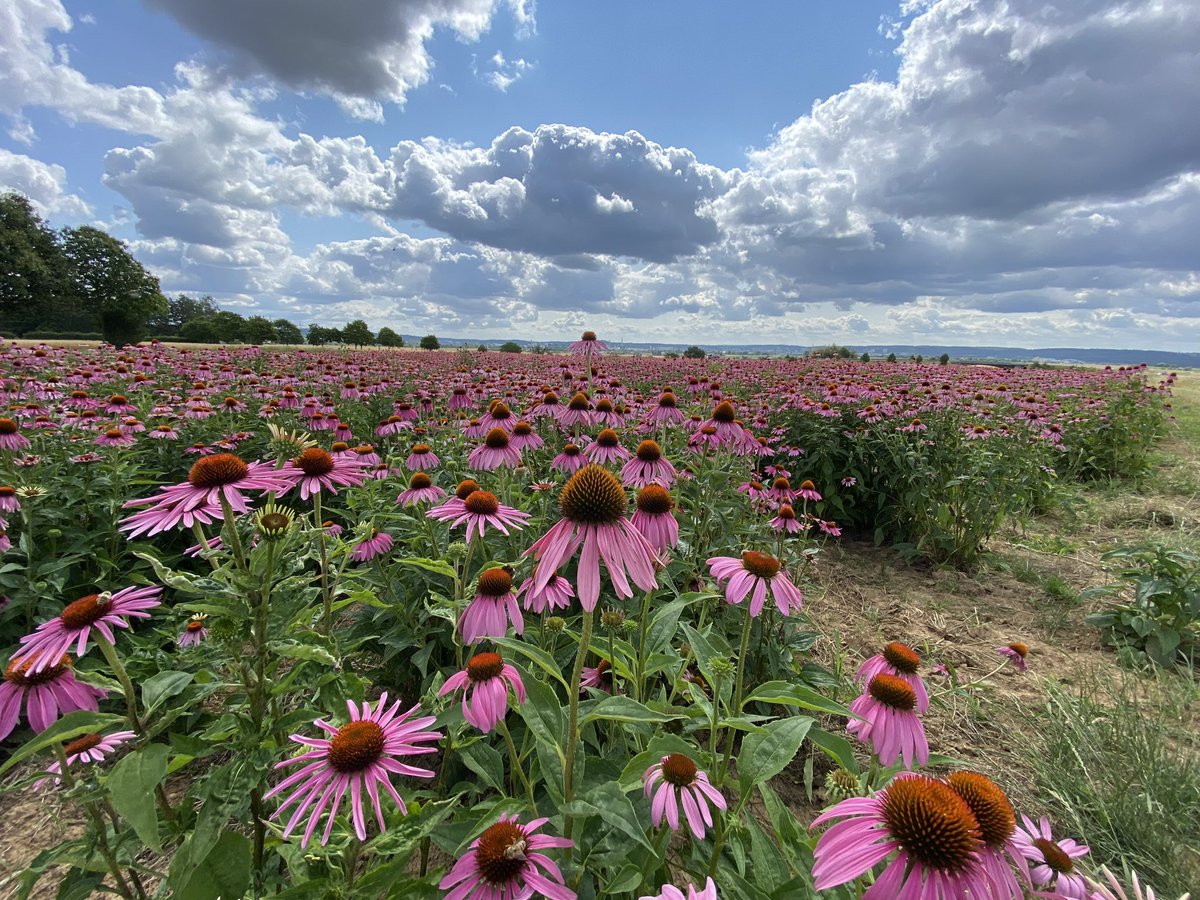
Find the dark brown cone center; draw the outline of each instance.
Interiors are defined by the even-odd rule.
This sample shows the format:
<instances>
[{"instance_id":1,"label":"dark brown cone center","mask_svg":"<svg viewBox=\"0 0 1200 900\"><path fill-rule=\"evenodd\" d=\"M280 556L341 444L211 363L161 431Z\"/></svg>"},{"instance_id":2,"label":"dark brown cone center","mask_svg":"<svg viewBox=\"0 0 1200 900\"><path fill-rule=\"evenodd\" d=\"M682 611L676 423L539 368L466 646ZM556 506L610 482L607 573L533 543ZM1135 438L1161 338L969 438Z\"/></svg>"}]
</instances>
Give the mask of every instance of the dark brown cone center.
<instances>
[{"instance_id":1,"label":"dark brown cone center","mask_svg":"<svg viewBox=\"0 0 1200 900\"><path fill-rule=\"evenodd\" d=\"M501 428L497 427L491 429L487 434L484 441L485 445L489 448L498 450L507 448L509 445L509 438L507 432Z\"/></svg>"},{"instance_id":2,"label":"dark brown cone center","mask_svg":"<svg viewBox=\"0 0 1200 900\"><path fill-rule=\"evenodd\" d=\"M235 483L247 477L249 470L248 464L235 455L228 453L220 453L204 457L196 461L189 471L188 478L189 483L198 488L209 489Z\"/></svg>"},{"instance_id":3,"label":"dark brown cone center","mask_svg":"<svg viewBox=\"0 0 1200 900\"><path fill-rule=\"evenodd\" d=\"M493 515L497 513L500 505L497 497L493 493L482 490L475 490L465 499L464 504L468 512L479 515Z\"/></svg>"},{"instance_id":4,"label":"dark brown cone center","mask_svg":"<svg viewBox=\"0 0 1200 900\"><path fill-rule=\"evenodd\" d=\"M968 771L952 772L947 779L950 787L968 804L978 823L984 843L995 850L1001 848L1015 833L1016 823L1014 810L1004 791L984 775Z\"/></svg>"},{"instance_id":5,"label":"dark brown cone center","mask_svg":"<svg viewBox=\"0 0 1200 900\"><path fill-rule=\"evenodd\" d=\"M653 463L659 461L662 455L660 446L656 441L650 440L643 440L637 447L636 454L639 460L646 463Z\"/></svg>"},{"instance_id":6,"label":"dark brown cone center","mask_svg":"<svg viewBox=\"0 0 1200 900\"><path fill-rule=\"evenodd\" d=\"M486 570L479 576L478 591L481 595L493 597L501 597L509 593L512 589L512 574L504 568L498 567Z\"/></svg>"},{"instance_id":7,"label":"dark brown cone center","mask_svg":"<svg viewBox=\"0 0 1200 900\"><path fill-rule=\"evenodd\" d=\"M779 572L781 567L779 561L769 554L750 550L742 552L742 563L745 570L758 577L766 579L774 578Z\"/></svg>"},{"instance_id":8,"label":"dark brown cone center","mask_svg":"<svg viewBox=\"0 0 1200 900\"><path fill-rule=\"evenodd\" d=\"M662 772L664 780L677 787L688 787L696 781L697 767L694 761L684 754L670 754L662 761Z\"/></svg>"},{"instance_id":9,"label":"dark brown cone center","mask_svg":"<svg viewBox=\"0 0 1200 900\"><path fill-rule=\"evenodd\" d=\"M526 851L528 847L525 833L521 827L512 822L498 822L484 831L475 850L476 861L480 875L492 886L503 886L514 882L527 865Z\"/></svg>"},{"instance_id":10,"label":"dark brown cone center","mask_svg":"<svg viewBox=\"0 0 1200 900\"><path fill-rule=\"evenodd\" d=\"M675 502L668 491L660 485L652 484L640 490L637 496L636 503L637 509L646 514L657 515L669 513L675 507Z\"/></svg>"},{"instance_id":11,"label":"dark brown cone center","mask_svg":"<svg viewBox=\"0 0 1200 900\"><path fill-rule=\"evenodd\" d=\"M304 472L306 476L315 477L323 476L332 472L335 466L332 456L324 450L319 448L308 448L295 458L294 465Z\"/></svg>"},{"instance_id":12,"label":"dark brown cone center","mask_svg":"<svg viewBox=\"0 0 1200 900\"><path fill-rule=\"evenodd\" d=\"M1057 873L1068 874L1073 871L1074 865L1067 853L1062 850L1056 842L1043 838L1035 838L1033 843L1042 853L1047 865Z\"/></svg>"},{"instance_id":13,"label":"dark brown cone center","mask_svg":"<svg viewBox=\"0 0 1200 900\"><path fill-rule=\"evenodd\" d=\"M967 804L948 786L931 778L920 776L896 780L888 787L883 805L883 815L890 833L905 851L927 867L949 873L960 873L969 866L980 841L980 833L974 816Z\"/></svg>"},{"instance_id":14,"label":"dark brown cone center","mask_svg":"<svg viewBox=\"0 0 1200 900\"><path fill-rule=\"evenodd\" d=\"M331 766L340 773L348 774L362 771L375 762L382 756L385 744L385 734L382 727L372 720L359 720L348 723L339 729L330 742L328 753L328 760Z\"/></svg>"},{"instance_id":15,"label":"dark brown cone center","mask_svg":"<svg viewBox=\"0 0 1200 900\"><path fill-rule=\"evenodd\" d=\"M882 649L882 655L889 664L899 671L910 675L917 674L920 662L920 657L918 653L901 642L890 642Z\"/></svg>"},{"instance_id":16,"label":"dark brown cone center","mask_svg":"<svg viewBox=\"0 0 1200 900\"><path fill-rule=\"evenodd\" d=\"M416 472L411 476L409 484L410 489L425 489L432 486L432 479L426 472Z\"/></svg>"},{"instance_id":17,"label":"dark brown cone center","mask_svg":"<svg viewBox=\"0 0 1200 900\"><path fill-rule=\"evenodd\" d=\"M868 684L868 691L877 701L891 708L903 711L911 711L915 709L916 701L915 691L906 681L897 676L883 673L874 676Z\"/></svg>"},{"instance_id":18,"label":"dark brown cone center","mask_svg":"<svg viewBox=\"0 0 1200 900\"><path fill-rule=\"evenodd\" d=\"M65 745L64 749L65 755L70 756L82 753L95 747L103 741L103 735L94 733L85 735Z\"/></svg>"},{"instance_id":19,"label":"dark brown cone center","mask_svg":"<svg viewBox=\"0 0 1200 900\"><path fill-rule=\"evenodd\" d=\"M67 605L59 616L65 627L72 630L79 630L90 626L100 619L109 611L111 595L105 594L91 594L78 599Z\"/></svg>"},{"instance_id":20,"label":"dark brown cone center","mask_svg":"<svg viewBox=\"0 0 1200 900\"><path fill-rule=\"evenodd\" d=\"M469 679L473 682L481 682L490 680L497 677L501 674L503 666L503 660L501 656L493 652L482 652L474 655L467 663L467 672Z\"/></svg>"},{"instance_id":21,"label":"dark brown cone center","mask_svg":"<svg viewBox=\"0 0 1200 900\"><path fill-rule=\"evenodd\" d=\"M578 470L565 485L560 496L560 510L565 518L581 524L613 524L620 520L626 512L628 503L624 488L614 474L600 465L590 464Z\"/></svg>"}]
</instances>

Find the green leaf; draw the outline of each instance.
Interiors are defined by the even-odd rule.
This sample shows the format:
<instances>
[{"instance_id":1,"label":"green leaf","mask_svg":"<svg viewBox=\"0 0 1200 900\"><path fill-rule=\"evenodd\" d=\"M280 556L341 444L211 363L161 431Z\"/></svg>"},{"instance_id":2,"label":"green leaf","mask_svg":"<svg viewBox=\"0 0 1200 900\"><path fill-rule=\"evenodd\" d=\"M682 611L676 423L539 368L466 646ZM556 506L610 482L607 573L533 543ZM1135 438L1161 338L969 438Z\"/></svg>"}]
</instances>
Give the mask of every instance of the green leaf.
<instances>
[{"instance_id":1,"label":"green leaf","mask_svg":"<svg viewBox=\"0 0 1200 900\"><path fill-rule=\"evenodd\" d=\"M643 723L652 724L661 723L686 717L684 715L658 712L628 697L617 695L602 698L581 720L581 725L587 722L598 720L610 720L632 724Z\"/></svg>"},{"instance_id":2,"label":"green leaf","mask_svg":"<svg viewBox=\"0 0 1200 900\"><path fill-rule=\"evenodd\" d=\"M150 744L143 748L127 755L115 765L107 780L107 786L112 798L112 802L118 813L128 821L144 844L158 853L162 853L155 802L155 789L165 776L169 749L166 744Z\"/></svg>"},{"instance_id":3,"label":"green leaf","mask_svg":"<svg viewBox=\"0 0 1200 900\"><path fill-rule=\"evenodd\" d=\"M557 696L553 689L544 680L531 678L526 671L521 671L522 679L526 687L527 701L519 706L519 712L535 739L535 744L544 782L555 802L561 802L565 761L565 756L560 743L566 733L565 717Z\"/></svg>"},{"instance_id":4,"label":"green leaf","mask_svg":"<svg viewBox=\"0 0 1200 900\"><path fill-rule=\"evenodd\" d=\"M471 744L457 747L462 760L467 767L489 785L502 793L506 791L504 780L504 760L502 755L494 748L482 741L477 741Z\"/></svg>"},{"instance_id":5,"label":"green leaf","mask_svg":"<svg viewBox=\"0 0 1200 900\"><path fill-rule=\"evenodd\" d=\"M62 717L47 729L38 734L12 754L0 767L0 776L23 760L51 746L85 734L98 733L110 725L124 721L124 717L112 714L86 711L81 710L70 713Z\"/></svg>"},{"instance_id":6,"label":"green leaf","mask_svg":"<svg viewBox=\"0 0 1200 900\"><path fill-rule=\"evenodd\" d=\"M653 851L653 847L648 840L642 828L638 825L639 819L630 801L616 782L607 782L590 791L582 797L563 807L563 811L571 815L590 816L598 816L608 828L619 832L644 848Z\"/></svg>"},{"instance_id":7,"label":"green leaf","mask_svg":"<svg viewBox=\"0 0 1200 900\"><path fill-rule=\"evenodd\" d=\"M785 856L763 829L754 815L749 815L746 820L750 837L750 869L758 886L768 890L786 881L792 876L785 861Z\"/></svg>"},{"instance_id":8,"label":"green leaf","mask_svg":"<svg viewBox=\"0 0 1200 900\"><path fill-rule=\"evenodd\" d=\"M142 686L142 699L147 715L155 710L163 701L179 694L191 683L194 677L191 673L176 671L167 671L158 673L147 680Z\"/></svg>"},{"instance_id":9,"label":"green leaf","mask_svg":"<svg viewBox=\"0 0 1200 900\"><path fill-rule=\"evenodd\" d=\"M814 722L812 718L799 716L776 720L765 727L766 734L750 734L745 737L738 759L738 775L743 797L747 797L752 786L766 782L779 773L794 759Z\"/></svg>"},{"instance_id":10,"label":"green leaf","mask_svg":"<svg viewBox=\"0 0 1200 900\"><path fill-rule=\"evenodd\" d=\"M453 579L458 579L453 567L443 560L437 560L426 558L410 557L397 560L398 564L419 568L432 573Z\"/></svg>"},{"instance_id":11,"label":"green leaf","mask_svg":"<svg viewBox=\"0 0 1200 900\"><path fill-rule=\"evenodd\" d=\"M745 698L746 703L753 701L797 707L851 718L852 714L848 708L829 699L805 686L782 681L772 681L760 685Z\"/></svg>"},{"instance_id":12,"label":"green leaf","mask_svg":"<svg viewBox=\"0 0 1200 900\"><path fill-rule=\"evenodd\" d=\"M225 900L243 897L250 884L251 854L250 840L238 832L226 830L221 833L214 846L195 869L187 883L174 894L175 900Z\"/></svg>"},{"instance_id":13,"label":"green leaf","mask_svg":"<svg viewBox=\"0 0 1200 900\"><path fill-rule=\"evenodd\" d=\"M566 689L568 686L559 665L549 653L542 649L526 642L505 637L491 639L499 647L510 650L528 659L557 681Z\"/></svg>"},{"instance_id":14,"label":"green leaf","mask_svg":"<svg viewBox=\"0 0 1200 900\"><path fill-rule=\"evenodd\" d=\"M337 659L326 648L313 644L305 644L293 642L270 642L267 647L273 652L283 657L316 662L332 667L337 665Z\"/></svg>"}]
</instances>

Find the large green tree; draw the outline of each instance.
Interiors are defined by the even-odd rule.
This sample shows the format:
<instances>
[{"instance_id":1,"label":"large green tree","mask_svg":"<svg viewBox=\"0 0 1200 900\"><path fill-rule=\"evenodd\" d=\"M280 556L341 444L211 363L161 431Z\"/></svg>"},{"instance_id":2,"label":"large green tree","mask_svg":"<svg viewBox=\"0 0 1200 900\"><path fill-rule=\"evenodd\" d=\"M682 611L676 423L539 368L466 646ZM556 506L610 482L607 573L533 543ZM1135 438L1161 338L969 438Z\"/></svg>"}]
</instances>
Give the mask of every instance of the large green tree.
<instances>
[{"instance_id":1,"label":"large green tree","mask_svg":"<svg viewBox=\"0 0 1200 900\"><path fill-rule=\"evenodd\" d=\"M247 323L245 318L239 314L228 310L221 310L207 319L211 322L220 342L228 343L239 342L246 340L246 333Z\"/></svg>"},{"instance_id":2,"label":"large green tree","mask_svg":"<svg viewBox=\"0 0 1200 900\"><path fill-rule=\"evenodd\" d=\"M284 318L280 318L273 321L276 334L276 340L282 344L304 344L304 336L299 327L292 322Z\"/></svg>"},{"instance_id":3,"label":"large green tree","mask_svg":"<svg viewBox=\"0 0 1200 900\"><path fill-rule=\"evenodd\" d=\"M404 347L404 341L402 336L389 327L385 326L379 330L377 337L377 341L380 346L387 347Z\"/></svg>"},{"instance_id":4,"label":"large green tree","mask_svg":"<svg viewBox=\"0 0 1200 900\"><path fill-rule=\"evenodd\" d=\"M62 248L68 264L68 274L71 286L83 307L98 316L101 332L105 339L116 345L135 342L143 337L150 319L165 314L169 307L160 290L158 279L148 273L137 260L132 257L123 243L91 225L65 229L62 233Z\"/></svg>"},{"instance_id":5,"label":"large green tree","mask_svg":"<svg viewBox=\"0 0 1200 900\"><path fill-rule=\"evenodd\" d=\"M180 293L177 297L168 298L166 312L151 319L148 326L154 335L168 335L177 334L184 325L196 319L214 315L221 309L210 295L195 297Z\"/></svg>"},{"instance_id":6,"label":"large green tree","mask_svg":"<svg viewBox=\"0 0 1200 900\"><path fill-rule=\"evenodd\" d=\"M365 321L361 319L349 321L341 330L343 341L356 346L371 345L375 343L375 336Z\"/></svg>"},{"instance_id":7,"label":"large green tree","mask_svg":"<svg viewBox=\"0 0 1200 900\"><path fill-rule=\"evenodd\" d=\"M263 316L251 316L246 321L244 333L245 339L250 343L256 345L274 343L277 339L276 329L272 322Z\"/></svg>"},{"instance_id":8,"label":"large green tree","mask_svg":"<svg viewBox=\"0 0 1200 900\"><path fill-rule=\"evenodd\" d=\"M95 323L72 321L79 319L75 295L70 286L67 263L56 233L37 215L28 199L14 192L0 196L0 333L19 335L36 328L84 329Z\"/></svg>"}]
</instances>

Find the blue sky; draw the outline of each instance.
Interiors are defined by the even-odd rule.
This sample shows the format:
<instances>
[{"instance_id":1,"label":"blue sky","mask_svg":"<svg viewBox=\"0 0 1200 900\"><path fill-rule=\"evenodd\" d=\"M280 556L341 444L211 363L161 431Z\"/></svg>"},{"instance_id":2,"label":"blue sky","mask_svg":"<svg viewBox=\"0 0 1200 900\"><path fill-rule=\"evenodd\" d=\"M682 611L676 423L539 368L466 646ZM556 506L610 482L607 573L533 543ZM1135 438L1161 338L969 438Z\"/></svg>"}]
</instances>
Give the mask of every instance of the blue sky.
<instances>
[{"instance_id":1,"label":"blue sky","mask_svg":"<svg viewBox=\"0 0 1200 900\"><path fill-rule=\"evenodd\" d=\"M53 225L93 222L123 238L169 292L211 293L232 309L333 325L358 317L407 332L490 338L569 339L586 327L614 337L717 343L893 343L1194 348L1200 344L1200 120L1200 12L1192 2L914 0L907 3L541 3L525 0L260 0L123 0L113 3L11 0L0 11L0 186L27 193Z\"/></svg>"}]
</instances>

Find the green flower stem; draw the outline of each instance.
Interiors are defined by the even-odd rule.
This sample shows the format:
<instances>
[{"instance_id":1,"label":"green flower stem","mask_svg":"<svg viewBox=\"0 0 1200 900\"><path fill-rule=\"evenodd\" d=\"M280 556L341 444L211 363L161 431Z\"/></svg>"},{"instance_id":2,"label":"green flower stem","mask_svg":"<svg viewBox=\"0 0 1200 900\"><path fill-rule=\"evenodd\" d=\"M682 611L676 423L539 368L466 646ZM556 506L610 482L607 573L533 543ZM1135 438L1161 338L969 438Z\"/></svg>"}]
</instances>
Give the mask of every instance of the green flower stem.
<instances>
[{"instance_id":1,"label":"green flower stem","mask_svg":"<svg viewBox=\"0 0 1200 900\"><path fill-rule=\"evenodd\" d=\"M569 727L565 755L564 782L564 802L569 805L573 799L574 789L574 763L577 744L579 740L579 701L581 690L580 680L584 661L588 651L592 635L594 619L594 609L584 612L582 631L570 681L568 682L571 693L569 700ZM570 839L574 823L573 817L567 813L564 824L564 837ZM567 848L567 861L570 862L574 848Z\"/></svg>"},{"instance_id":2,"label":"green flower stem","mask_svg":"<svg viewBox=\"0 0 1200 900\"><path fill-rule=\"evenodd\" d=\"M497 727L504 739L510 756L512 770L518 775L527 795L530 812L533 816L537 817L537 808L533 789L521 763L520 757L505 721L502 719L497 723Z\"/></svg>"},{"instance_id":3,"label":"green flower stem","mask_svg":"<svg viewBox=\"0 0 1200 900\"><path fill-rule=\"evenodd\" d=\"M636 699L640 702L644 702L646 687L645 681L646 657L646 640L649 624L651 600L656 590L652 589L645 593L641 605L639 625L639 635L635 677Z\"/></svg>"},{"instance_id":4,"label":"green flower stem","mask_svg":"<svg viewBox=\"0 0 1200 900\"><path fill-rule=\"evenodd\" d=\"M121 686L126 700L127 716L133 728L139 735L143 733L144 727L137 710L136 694L131 681L112 644L107 641L103 636L97 636L97 643L100 648L101 652Z\"/></svg>"},{"instance_id":5,"label":"green flower stem","mask_svg":"<svg viewBox=\"0 0 1200 900\"><path fill-rule=\"evenodd\" d=\"M745 664L748 648L752 622L751 605L748 597L746 601L746 611L744 619L739 652L734 696L730 712L732 718L740 715L743 695ZM728 732L723 765L718 774L718 782L722 784L727 776L737 732L731 727Z\"/></svg>"},{"instance_id":6,"label":"green flower stem","mask_svg":"<svg viewBox=\"0 0 1200 900\"><path fill-rule=\"evenodd\" d=\"M220 497L224 521L229 534L229 543L235 559L241 571L247 571L247 564L240 536L237 529L236 516L232 507L222 491Z\"/></svg>"},{"instance_id":7,"label":"green flower stem","mask_svg":"<svg viewBox=\"0 0 1200 900\"><path fill-rule=\"evenodd\" d=\"M97 846L110 872L117 883L117 890L121 896L130 900L135 896L125 879L119 863L112 852L107 839L107 824L95 803L85 802L84 804L96 834ZM74 788L76 781L70 771L66 755L61 743L56 742L50 746L59 765L59 778L69 791ZM144 893L139 893L138 897L145 897Z\"/></svg>"},{"instance_id":8,"label":"green flower stem","mask_svg":"<svg viewBox=\"0 0 1200 900\"><path fill-rule=\"evenodd\" d=\"M321 632L328 637L332 632L332 597L328 577L328 554L322 512L321 492L317 491L313 495L314 522L317 529L320 561L320 575L322 599L322 617Z\"/></svg>"},{"instance_id":9,"label":"green flower stem","mask_svg":"<svg viewBox=\"0 0 1200 900\"><path fill-rule=\"evenodd\" d=\"M207 545L208 539L204 533L202 526L198 521L193 521L193 533L198 542L199 548L199 555L210 563L212 568L216 570L219 566L214 554L209 550Z\"/></svg>"}]
</instances>

